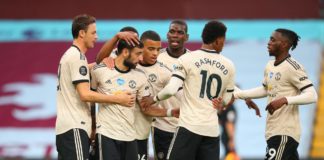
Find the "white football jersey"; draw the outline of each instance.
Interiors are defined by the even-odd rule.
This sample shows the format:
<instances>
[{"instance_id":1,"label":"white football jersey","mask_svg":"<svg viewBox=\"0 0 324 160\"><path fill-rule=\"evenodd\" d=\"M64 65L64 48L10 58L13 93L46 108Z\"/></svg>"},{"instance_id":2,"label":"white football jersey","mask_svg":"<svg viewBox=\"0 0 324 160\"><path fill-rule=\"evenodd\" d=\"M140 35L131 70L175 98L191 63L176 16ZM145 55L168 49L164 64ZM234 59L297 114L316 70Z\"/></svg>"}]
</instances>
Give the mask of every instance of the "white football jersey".
<instances>
[{"instance_id":1,"label":"white football jersey","mask_svg":"<svg viewBox=\"0 0 324 160\"><path fill-rule=\"evenodd\" d=\"M91 87L101 93L110 95L113 94L118 94L125 91L129 91L139 100L144 96L150 95L150 88L145 75L144 72L138 69L132 69L128 71L122 71L115 67L113 70L109 69L105 64L101 63L101 64L94 66L91 72L92 79L91 83ZM99 110L97 116L97 132L105 136L116 140L125 141L132 141L136 139L137 135L135 129L135 103L133 107L126 107L118 104L104 103L99 105Z\"/></svg>"},{"instance_id":2,"label":"white football jersey","mask_svg":"<svg viewBox=\"0 0 324 160\"><path fill-rule=\"evenodd\" d=\"M152 87L152 94L155 95L167 84L170 79L172 74L171 70L159 62L154 63L156 64L150 65L138 65L137 69L138 68L144 71ZM136 113L136 122L135 124L138 136L138 139L142 140L148 138L152 122L152 117L144 115L139 109L134 113ZM168 124L169 125L177 125L177 118L173 117L156 117L156 122L158 120L157 119L166 120ZM167 103L162 103L163 101L155 105L161 108L172 108L172 106ZM174 122L174 124L171 123ZM169 101L164 101L167 102Z\"/></svg>"},{"instance_id":3,"label":"white football jersey","mask_svg":"<svg viewBox=\"0 0 324 160\"><path fill-rule=\"evenodd\" d=\"M303 90L309 87L313 86L311 81L308 78L306 72L301 64L296 61L296 60L289 56L284 60L278 64L274 65L274 60L269 61L266 66L264 75L263 84L267 91L268 103L276 99L287 96L295 96L299 94ZM268 113L267 117L266 130L266 139L276 135L286 135L290 136L299 142L301 130L300 125L298 105L284 105L279 109L274 112L272 116Z\"/></svg>"},{"instance_id":4,"label":"white football jersey","mask_svg":"<svg viewBox=\"0 0 324 160\"><path fill-rule=\"evenodd\" d=\"M80 97L76 89L76 84L83 82L89 82L89 78L88 63L86 58L84 54L80 52L79 48L74 45L68 49L61 58L58 70L58 75L57 98L57 106L56 131L56 135L64 133L69 130L75 128L79 128L85 130L90 136L91 130L91 119L89 105L85 102L81 101Z\"/></svg>"},{"instance_id":5,"label":"white football jersey","mask_svg":"<svg viewBox=\"0 0 324 160\"><path fill-rule=\"evenodd\" d=\"M183 127L194 133L204 136L215 137L219 136L219 128L217 112L213 107L211 99L215 97L222 97L225 92L234 92L234 81L235 69L232 61L222 55L210 50L200 49L181 56L179 59L179 65L172 76L176 77L184 81L183 90L183 98L181 102L179 122L179 126Z\"/></svg>"},{"instance_id":6,"label":"white football jersey","mask_svg":"<svg viewBox=\"0 0 324 160\"><path fill-rule=\"evenodd\" d=\"M156 117L154 122L151 125L161 130L169 132L175 132L178 125L178 118L172 117ZM172 73L176 67L177 65L178 67L178 59L177 57L173 57L169 54L167 49L165 48L164 48L160 50L160 53L158 57L158 62L170 69ZM162 106L165 108L179 108L181 103L180 100L173 96L163 101L159 102L160 106ZM185 49L185 54L187 54L191 50ZM162 88L155 93L157 94ZM169 80L171 77L171 76L167 79Z\"/></svg>"}]
</instances>

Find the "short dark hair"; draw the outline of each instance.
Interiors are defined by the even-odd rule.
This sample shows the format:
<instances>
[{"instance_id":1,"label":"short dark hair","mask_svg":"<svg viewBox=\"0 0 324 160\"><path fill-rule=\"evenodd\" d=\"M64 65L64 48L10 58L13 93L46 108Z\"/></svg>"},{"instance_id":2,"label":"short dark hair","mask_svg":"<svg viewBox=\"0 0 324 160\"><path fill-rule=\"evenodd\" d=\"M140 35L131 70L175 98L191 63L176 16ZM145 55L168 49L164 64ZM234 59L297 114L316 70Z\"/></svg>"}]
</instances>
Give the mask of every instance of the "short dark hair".
<instances>
[{"instance_id":1,"label":"short dark hair","mask_svg":"<svg viewBox=\"0 0 324 160\"><path fill-rule=\"evenodd\" d=\"M286 29L280 28L279 28L274 31L281 33L282 35L283 36L287 38L290 45L289 50L291 47L291 50L294 50L298 44L299 39L300 41L300 36L297 35L294 31Z\"/></svg>"},{"instance_id":2,"label":"short dark hair","mask_svg":"<svg viewBox=\"0 0 324 160\"><path fill-rule=\"evenodd\" d=\"M161 39L158 33L154 31L150 30L143 32L140 38L141 42L143 42L148 39L155 41L161 41Z\"/></svg>"},{"instance_id":3,"label":"short dark hair","mask_svg":"<svg viewBox=\"0 0 324 160\"><path fill-rule=\"evenodd\" d=\"M136 33L138 35L139 35L138 32L135 28L130 26L126 26L127 27L123 27L121 30L120 28L120 32L123 32L128 31Z\"/></svg>"},{"instance_id":4,"label":"short dark hair","mask_svg":"<svg viewBox=\"0 0 324 160\"><path fill-rule=\"evenodd\" d=\"M207 23L206 24L203 30L202 35L202 39L204 44L209 44L213 42L218 38L221 37L225 37L225 34L227 30L227 27L221 22L216 20L212 20Z\"/></svg>"},{"instance_id":5,"label":"short dark hair","mask_svg":"<svg viewBox=\"0 0 324 160\"><path fill-rule=\"evenodd\" d=\"M79 35L79 31L82 30L88 31L87 30L89 25L96 22L96 21L95 17L85 14L82 14L77 16L73 19L72 28L72 35L75 40Z\"/></svg>"},{"instance_id":6,"label":"short dark hair","mask_svg":"<svg viewBox=\"0 0 324 160\"><path fill-rule=\"evenodd\" d=\"M119 39L117 46L117 50L116 55L119 55L122 51L123 49L128 48L126 49L131 50L135 48L135 47L139 48L143 48L144 46L142 42L138 42L140 43L135 45L136 46L130 45L124 40L122 38L120 41Z\"/></svg>"},{"instance_id":7,"label":"short dark hair","mask_svg":"<svg viewBox=\"0 0 324 160\"><path fill-rule=\"evenodd\" d=\"M171 21L170 25L174 24L178 24L184 26L185 26L185 32L188 33L188 28L187 23L183 20L178 19L176 20Z\"/></svg>"}]
</instances>

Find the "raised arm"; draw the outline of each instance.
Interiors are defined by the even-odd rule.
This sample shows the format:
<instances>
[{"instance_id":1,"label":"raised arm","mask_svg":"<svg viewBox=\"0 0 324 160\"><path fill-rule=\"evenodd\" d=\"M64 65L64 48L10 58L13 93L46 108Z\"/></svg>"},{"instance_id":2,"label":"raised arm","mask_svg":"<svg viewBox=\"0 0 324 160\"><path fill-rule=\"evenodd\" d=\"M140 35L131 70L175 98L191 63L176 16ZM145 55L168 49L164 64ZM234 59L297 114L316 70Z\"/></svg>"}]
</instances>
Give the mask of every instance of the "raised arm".
<instances>
[{"instance_id":1,"label":"raised arm","mask_svg":"<svg viewBox=\"0 0 324 160\"><path fill-rule=\"evenodd\" d=\"M113 38L105 42L105 43L102 47L97 55L96 59L96 63L99 64L105 57L109 57L111 52L112 52L117 43L119 39L123 39L124 40L128 43L134 45L136 44L134 43L139 43L138 35L136 33L128 32L118 32Z\"/></svg>"}]
</instances>

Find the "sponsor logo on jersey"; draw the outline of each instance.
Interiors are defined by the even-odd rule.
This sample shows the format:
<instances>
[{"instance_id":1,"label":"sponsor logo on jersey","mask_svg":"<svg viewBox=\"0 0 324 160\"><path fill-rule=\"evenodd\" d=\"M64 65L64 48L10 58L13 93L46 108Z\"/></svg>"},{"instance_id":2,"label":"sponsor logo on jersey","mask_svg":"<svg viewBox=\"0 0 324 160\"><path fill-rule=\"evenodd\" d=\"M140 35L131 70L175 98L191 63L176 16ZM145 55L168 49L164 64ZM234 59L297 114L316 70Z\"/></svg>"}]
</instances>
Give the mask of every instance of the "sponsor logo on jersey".
<instances>
[{"instance_id":1,"label":"sponsor logo on jersey","mask_svg":"<svg viewBox=\"0 0 324 160\"><path fill-rule=\"evenodd\" d=\"M270 72L269 75L270 80L273 76L273 72Z\"/></svg>"},{"instance_id":2,"label":"sponsor logo on jersey","mask_svg":"<svg viewBox=\"0 0 324 160\"><path fill-rule=\"evenodd\" d=\"M118 78L117 80L117 84L120 86L124 84L125 84L125 80L121 78Z\"/></svg>"}]
</instances>

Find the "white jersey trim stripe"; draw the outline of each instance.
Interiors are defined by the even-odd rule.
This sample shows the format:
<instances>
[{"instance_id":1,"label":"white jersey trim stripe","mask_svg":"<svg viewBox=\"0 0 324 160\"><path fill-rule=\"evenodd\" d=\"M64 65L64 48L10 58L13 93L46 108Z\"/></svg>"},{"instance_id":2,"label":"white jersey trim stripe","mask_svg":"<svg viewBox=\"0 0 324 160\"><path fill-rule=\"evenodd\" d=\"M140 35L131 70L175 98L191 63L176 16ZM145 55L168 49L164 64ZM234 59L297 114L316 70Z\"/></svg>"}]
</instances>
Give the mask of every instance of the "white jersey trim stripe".
<instances>
[{"instance_id":1,"label":"white jersey trim stripe","mask_svg":"<svg viewBox=\"0 0 324 160\"><path fill-rule=\"evenodd\" d=\"M103 160L102 149L102 143L101 134L98 134L98 143L99 147L98 145L99 149L99 160Z\"/></svg>"},{"instance_id":2,"label":"white jersey trim stripe","mask_svg":"<svg viewBox=\"0 0 324 160\"><path fill-rule=\"evenodd\" d=\"M169 147L167 155L167 159L169 159L172 149L174 145L175 141L176 138L180 127L177 127L176 131L175 132L172 140Z\"/></svg>"},{"instance_id":3,"label":"white jersey trim stripe","mask_svg":"<svg viewBox=\"0 0 324 160\"><path fill-rule=\"evenodd\" d=\"M80 138L79 130L77 129L73 129L74 133L75 149L76 147L77 160L83 160L82 147L81 141Z\"/></svg>"},{"instance_id":4,"label":"white jersey trim stripe","mask_svg":"<svg viewBox=\"0 0 324 160\"><path fill-rule=\"evenodd\" d=\"M287 142L287 136L281 136L281 142L277 152L276 159L274 160L281 160L283 153L285 149L285 146Z\"/></svg>"}]
</instances>

